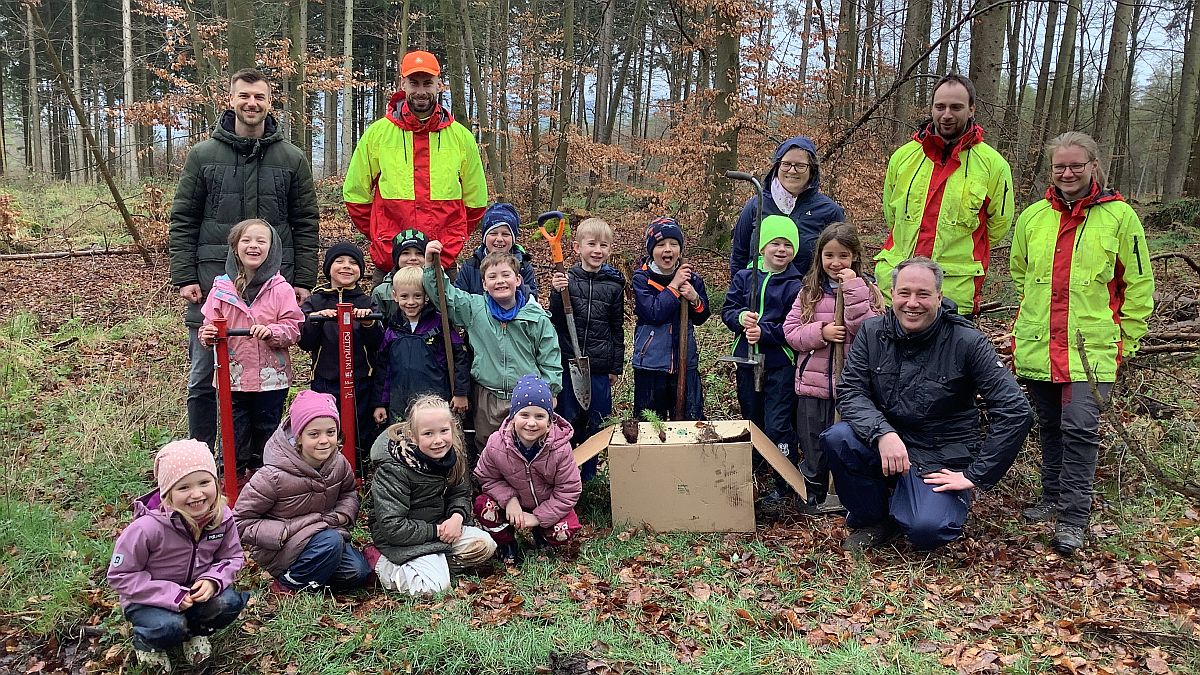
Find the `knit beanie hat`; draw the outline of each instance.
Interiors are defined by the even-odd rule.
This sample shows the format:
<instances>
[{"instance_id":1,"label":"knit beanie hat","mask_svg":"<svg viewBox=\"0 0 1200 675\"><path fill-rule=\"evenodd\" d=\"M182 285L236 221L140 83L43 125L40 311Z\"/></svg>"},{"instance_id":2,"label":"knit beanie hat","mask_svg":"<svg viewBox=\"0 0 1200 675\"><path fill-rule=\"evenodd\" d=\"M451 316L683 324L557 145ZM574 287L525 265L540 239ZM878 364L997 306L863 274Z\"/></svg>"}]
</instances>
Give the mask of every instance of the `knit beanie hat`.
<instances>
[{"instance_id":1,"label":"knit beanie hat","mask_svg":"<svg viewBox=\"0 0 1200 675\"><path fill-rule=\"evenodd\" d=\"M392 255L393 269L399 268L399 256L406 248L416 248L424 257L429 238L421 231L413 228L409 228L402 231L395 236L392 241Z\"/></svg>"},{"instance_id":2,"label":"knit beanie hat","mask_svg":"<svg viewBox=\"0 0 1200 675\"><path fill-rule=\"evenodd\" d=\"M214 456L208 445L200 440L188 439L170 442L162 447L156 454L154 462L154 476L158 486L160 495L164 498L177 483L192 472L199 471L206 471L216 478L217 472Z\"/></svg>"},{"instance_id":3,"label":"knit beanie hat","mask_svg":"<svg viewBox=\"0 0 1200 675\"><path fill-rule=\"evenodd\" d=\"M497 203L487 208L482 218L481 227L482 234L486 237L489 232L498 227L508 227L515 242L520 223L519 216L514 206L508 203Z\"/></svg>"},{"instance_id":4,"label":"knit beanie hat","mask_svg":"<svg viewBox=\"0 0 1200 675\"><path fill-rule=\"evenodd\" d=\"M552 397L549 385L544 381L535 375L528 374L521 377L516 384L511 397L509 419L523 408L533 406L544 408L548 413L553 414Z\"/></svg>"},{"instance_id":5,"label":"knit beanie hat","mask_svg":"<svg viewBox=\"0 0 1200 675\"><path fill-rule=\"evenodd\" d=\"M782 238L791 243L795 252L799 252L799 238L796 224L791 218L780 215L769 215L764 217L760 225L759 240L759 252L775 238Z\"/></svg>"},{"instance_id":6,"label":"knit beanie hat","mask_svg":"<svg viewBox=\"0 0 1200 675\"><path fill-rule=\"evenodd\" d=\"M365 271L365 260L362 250L356 245L348 241L339 241L327 249L323 261L322 269L327 279L330 279L330 273L333 262L340 256L350 256L359 267L360 278Z\"/></svg>"},{"instance_id":7,"label":"knit beanie hat","mask_svg":"<svg viewBox=\"0 0 1200 675\"><path fill-rule=\"evenodd\" d=\"M329 394L321 393L311 390L303 390L297 394L289 410L290 432L295 436L299 436L305 427L315 419L321 417L331 417L340 429L340 420L335 397Z\"/></svg>"},{"instance_id":8,"label":"knit beanie hat","mask_svg":"<svg viewBox=\"0 0 1200 675\"><path fill-rule=\"evenodd\" d=\"M685 240L683 232L675 219L668 217L661 217L652 221L646 229L646 255L652 255L655 244L667 238L678 240L682 252Z\"/></svg>"}]
</instances>

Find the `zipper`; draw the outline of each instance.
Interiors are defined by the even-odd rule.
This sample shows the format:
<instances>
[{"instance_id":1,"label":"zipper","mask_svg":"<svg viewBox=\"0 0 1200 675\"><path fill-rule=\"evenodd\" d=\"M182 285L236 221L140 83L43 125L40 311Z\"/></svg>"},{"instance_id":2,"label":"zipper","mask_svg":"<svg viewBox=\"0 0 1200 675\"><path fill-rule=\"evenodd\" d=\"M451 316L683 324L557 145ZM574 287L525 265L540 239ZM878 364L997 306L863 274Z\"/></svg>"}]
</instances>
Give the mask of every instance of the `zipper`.
<instances>
[{"instance_id":1,"label":"zipper","mask_svg":"<svg viewBox=\"0 0 1200 675\"><path fill-rule=\"evenodd\" d=\"M1143 275L1143 269L1140 254L1139 238L1135 236L1134 240L1133 253L1138 265L1138 271L1139 275Z\"/></svg>"},{"instance_id":2,"label":"zipper","mask_svg":"<svg viewBox=\"0 0 1200 675\"><path fill-rule=\"evenodd\" d=\"M184 527L184 533L185 537L192 545L192 550L188 570L188 574L185 585L190 588L193 582L194 567L199 546L199 541L193 538L190 533ZM171 521L174 528L178 533L180 530L179 524L172 516Z\"/></svg>"},{"instance_id":3,"label":"zipper","mask_svg":"<svg viewBox=\"0 0 1200 675\"><path fill-rule=\"evenodd\" d=\"M1000 215L1003 216L1005 212L1005 207L1010 186L1006 180L1005 184L1003 197L1002 199Z\"/></svg>"},{"instance_id":4,"label":"zipper","mask_svg":"<svg viewBox=\"0 0 1200 675\"><path fill-rule=\"evenodd\" d=\"M1075 244L1074 251L1077 252L1080 244L1082 242L1086 225L1090 211L1085 215L1083 222L1080 224L1077 238Z\"/></svg>"},{"instance_id":5,"label":"zipper","mask_svg":"<svg viewBox=\"0 0 1200 675\"><path fill-rule=\"evenodd\" d=\"M639 354L639 357L644 357L646 354L651 344L655 334L655 331L652 330L650 333Z\"/></svg>"},{"instance_id":6,"label":"zipper","mask_svg":"<svg viewBox=\"0 0 1200 675\"><path fill-rule=\"evenodd\" d=\"M926 158L922 149L921 154L922 158L913 174L906 192L905 205L905 217L909 216L908 215L912 188L916 178L920 171Z\"/></svg>"}]
</instances>

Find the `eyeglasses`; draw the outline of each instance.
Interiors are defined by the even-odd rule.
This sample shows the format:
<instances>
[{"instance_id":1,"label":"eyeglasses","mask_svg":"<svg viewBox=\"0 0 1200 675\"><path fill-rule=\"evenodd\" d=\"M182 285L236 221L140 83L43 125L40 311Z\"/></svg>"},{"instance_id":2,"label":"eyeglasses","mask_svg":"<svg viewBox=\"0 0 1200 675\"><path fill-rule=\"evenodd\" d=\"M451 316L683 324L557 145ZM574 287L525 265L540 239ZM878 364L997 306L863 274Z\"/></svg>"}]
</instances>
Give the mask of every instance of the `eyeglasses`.
<instances>
[{"instance_id":1,"label":"eyeglasses","mask_svg":"<svg viewBox=\"0 0 1200 675\"><path fill-rule=\"evenodd\" d=\"M1056 164L1051 167L1053 174L1059 176L1064 175L1068 169L1074 174L1077 175L1081 173L1090 163L1090 161L1086 163L1064 164Z\"/></svg>"},{"instance_id":2,"label":"eyeglasses","mask_svg":"<svg viewBox=\"0 0 1200 675\"><path fill-rule=\"evenodd\" d=\"M798 173L804 173L809 171L812 167L812 165L807 163L781 162L779 167L783 171L788 171Z\"/></svg>"}]
</instances>

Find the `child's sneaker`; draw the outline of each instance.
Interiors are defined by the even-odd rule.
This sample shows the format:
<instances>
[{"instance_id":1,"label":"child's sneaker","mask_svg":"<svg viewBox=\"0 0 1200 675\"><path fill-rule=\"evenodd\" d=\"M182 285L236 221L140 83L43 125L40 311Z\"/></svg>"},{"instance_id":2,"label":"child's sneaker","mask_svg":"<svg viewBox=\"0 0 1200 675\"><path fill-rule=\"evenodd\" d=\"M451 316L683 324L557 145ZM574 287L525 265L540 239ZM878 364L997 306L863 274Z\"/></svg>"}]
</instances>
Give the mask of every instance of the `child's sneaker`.
<instances>
[{"instance_id":1,"label":"child's sneaker","mask_svg":"<svg viewBox=\"0 0 1200 675\"><path fill-rule=\"evenodd\" d=\"M151 650L140 650L135 650L136 657L139 664L148 670L166 673L172 672L171 664L168 656L165 651Z\"/></svg>"},{"instance_id":2,"label":"child's sneaker","mask_svg":"<svg viewBox=\"0 0 1200 675\"><path fill-rule=\"evenodd\" d=\"M289 587L283 583L278 578L274 578L270 586L270 590L273 594L288 597L296 595L296 590Z\"/></svg>"},{"instance_id":3,"label":"child's sneaker","mask_svg":"<svg viewBox=\"0 0 1200 675\"><path fill-rule=\"evenodd\" d=\"M505 544L499 544L497 547L497 556L504 565L509 566L513 566L520 565L523 561L523 553L519 544L515 540Z\"/></svg>"},{"instance_id":4,"label":"child's sneaker","mask_svg":"<svg viewBox=\"0 0 1200 675\"><path fill-rule=\"evenodd\" d=\"M193 665L199 665L208 660L211 655L212 648L209 639L204 636L195 636L183 644L182 650L185 661Z\"/></svg>"}]
</instances>

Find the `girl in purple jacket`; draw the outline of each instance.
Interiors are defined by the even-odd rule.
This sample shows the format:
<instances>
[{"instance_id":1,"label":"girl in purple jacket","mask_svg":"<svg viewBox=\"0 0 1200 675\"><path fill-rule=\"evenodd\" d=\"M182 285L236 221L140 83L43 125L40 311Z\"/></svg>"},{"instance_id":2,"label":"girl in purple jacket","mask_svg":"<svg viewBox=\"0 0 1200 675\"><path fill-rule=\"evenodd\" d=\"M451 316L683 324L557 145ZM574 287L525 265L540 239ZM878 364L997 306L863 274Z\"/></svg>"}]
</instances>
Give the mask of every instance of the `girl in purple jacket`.
<instances>
[{"instance_id":1,"label":"girl in purple jacket","mask_svg":"<svg viewBox=\"0 0 1200 675\"><path fill-rule=\"evenodd\" d=\"M304 317L296 301L294 289L279 272L282 261L282 246L274 230L265 220L251 219L239 222L230 231L226 274L217 278L202 308L204 323L198 334L202 344L212 345L217 337L213 319L226 318L228 329L249 329L250 336L229 337L230 376L237 465L240 482L244 483L252 472L263 465L263 447L280 423L293 374L288 348L297 342Z\"/></svg>"},{"instance_id":2,"label":"girl in purple jacket","mask_svg":"<svg viewBox=\"0 0 1200 675\"><path fill-rule=\"evenodd\" d=\"M803 510L808 513L833 512L820 507L826 500L829 479L828 463L819 447L819 437L834 421L834 382L832 345L842 343L848 348L863 321L882 312L883 298L877 287L862 275L864 251L855 226L843 223L834 223L823 230L817 241L815 259L805 275L801 289L784 323L784 336L790 346L798 352L795 385L798 398L795 416L798 444L802 453L801 470L805 477L808 501ZM844 326L835 325L836 292L840 286L844 297Z\"/></svg>"},{"instance_id":3,"label":"girl in purple jacket","mask_svg":"<svg viewBox=\"0 0 1200 675\"><path fill-rule=\"evenodd\" d=\"M497 545L498 556L507 564L520 563L521 554L515 535L516 531L531 530L538 547L559 547L571 541L581 527L574 509L583 491L580 472L574 460L570 442L574 430L565 419L553 412L551 393L548 384L534 375L525 375L518 380L511 398L509 416L489 439L474 471L482 489L474 504L474 512L481 526L490 532Z\"/></svg>"},{"instance_id":4,"label":"girl in purple jacket","mask_svg":"<svg viewBox=\"0 0 1200 675\"><path fill-rule=\"evenodd\" d=\"M133 645L140 664L169 672L170 663L166 650L181 645L184 661L193 666L206 660L212 651L208 636L233 622L244 608L249 594L233 590L233 580L245 561L231 512L217 489L216 468L213 454L205 443L194 440L182 440L166 444L155 456L154 473L158 488L134 503L134 519L118 538L106 577L117 594L126 618L133 624Z\"/></svg>"}]
</instances>

